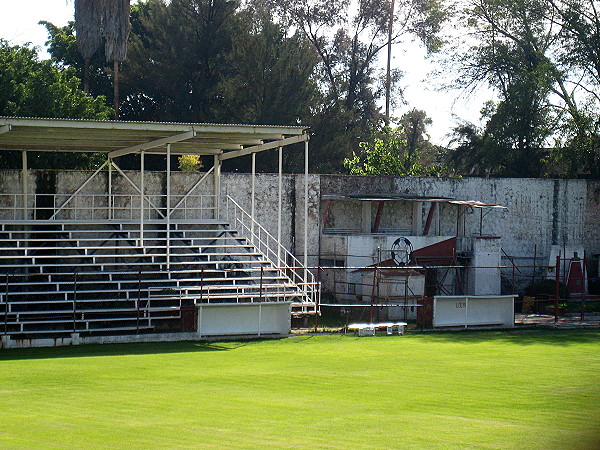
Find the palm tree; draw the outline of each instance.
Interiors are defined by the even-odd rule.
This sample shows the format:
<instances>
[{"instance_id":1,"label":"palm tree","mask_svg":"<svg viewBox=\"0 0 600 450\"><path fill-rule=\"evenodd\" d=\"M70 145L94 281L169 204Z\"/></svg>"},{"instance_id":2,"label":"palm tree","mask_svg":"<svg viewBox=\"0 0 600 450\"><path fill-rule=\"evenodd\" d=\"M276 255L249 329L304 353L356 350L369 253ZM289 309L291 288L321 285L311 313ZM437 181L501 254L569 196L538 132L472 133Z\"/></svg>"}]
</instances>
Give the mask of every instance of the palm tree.
<instances>
[{"instance_id":1,"label":"palm tree","mask_svg":"<svg viewBox=\"0 0 600 450\"><path fill-rule=\"evenodd\" d=\"M89 67L91 58L102 44L102 38L105 38L105 53L108 61L113 61L113 82L115 118L119 118L119 62L125 60L127 52L127 42L130 31L130 0L75 0L75 26L78 49L84 60L84 91L89 93Z\"/></svg>"},{"instance_id":2,"label":"palm tree","mask_svg":"<svg viewBox=\"0 0 600 450\"><path fill-rule=\"evenodd\" d=\"M104 16L103 21L104 25L105 49L106 57L108 61L113 61L113 77L114 100L115 118L118 119L119 115L119 63L126 59L127 51L127 43L130 32L130 0L103 0L104 5Z\"/></svg>"},{"instance_id":3,"label":"palm tree","mask_svg":"<svg viewBox=\"0 0 600 450\"><path fill-rule=\"evenodd\" d=\"M102 44L102 34L101 36L103 0L75 0L75 26L77 47L84 60L84 76L83 83L85 92L89 94L90 60Z\"/></svg>"}]
</instances>

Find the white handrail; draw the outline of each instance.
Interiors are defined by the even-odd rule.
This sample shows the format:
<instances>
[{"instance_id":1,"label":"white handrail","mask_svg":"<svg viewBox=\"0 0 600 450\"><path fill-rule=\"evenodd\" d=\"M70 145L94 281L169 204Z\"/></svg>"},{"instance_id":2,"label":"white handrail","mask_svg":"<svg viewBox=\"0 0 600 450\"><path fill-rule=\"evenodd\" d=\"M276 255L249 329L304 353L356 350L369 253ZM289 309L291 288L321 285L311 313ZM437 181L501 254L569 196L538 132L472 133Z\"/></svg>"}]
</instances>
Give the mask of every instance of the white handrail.
<instances>
[{"instance_id":1,"label":"white handrail","mask_svg":"<svg viewBox=\"0 0 600 450\"><path fill-rule=\"evenodd\" d=\"M276 239L230 196L226 195L226 213L228 223L234 228L239 227L239 232L243 235L275 265L279 270L281 275L285 276L298 286L302 293L303 302L311 303L316 310L318 302L318 283L316 283L314 275L293 255ZM292 265L289 265L287 261L291 261ZM231 207L234 211L229 211Z\"/></svg>"}]
</instances>

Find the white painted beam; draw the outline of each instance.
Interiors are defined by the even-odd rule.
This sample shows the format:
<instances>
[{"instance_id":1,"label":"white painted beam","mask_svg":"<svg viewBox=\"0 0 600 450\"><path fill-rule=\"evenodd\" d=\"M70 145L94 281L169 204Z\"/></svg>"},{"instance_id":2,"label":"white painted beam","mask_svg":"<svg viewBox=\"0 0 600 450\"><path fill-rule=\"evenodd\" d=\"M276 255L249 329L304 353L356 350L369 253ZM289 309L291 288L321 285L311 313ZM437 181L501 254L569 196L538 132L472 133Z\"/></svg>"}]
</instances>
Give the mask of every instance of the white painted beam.
<instances>
[{"instance_id":1,"label":"white painted beam","mask_svg":"<svg viewBox=\"0 0 600 450\"><path fill-rule=\"evenodd\" d=\"M248 147L241 150L228 152L223 154L219 157L221 161L264 151L297 143L304 142L308 142L309 138L309 134L303 134L301 135L295 136L287 138L266 143L265 144Z\"/></svg>"},{"instance_id":2,"label":"white painted beam","mask_svg":"<svg viewBox=\"0 0 600 450\"><path fill-rule=\"evenodd\" d=\"M195 129L187 132L152 141L130 147L114 151L109 153L108 156L109 158L113 158L121 156L128 154L142 152L154 148L190 139L196 136Z\"/></svg>"}]
</instances>

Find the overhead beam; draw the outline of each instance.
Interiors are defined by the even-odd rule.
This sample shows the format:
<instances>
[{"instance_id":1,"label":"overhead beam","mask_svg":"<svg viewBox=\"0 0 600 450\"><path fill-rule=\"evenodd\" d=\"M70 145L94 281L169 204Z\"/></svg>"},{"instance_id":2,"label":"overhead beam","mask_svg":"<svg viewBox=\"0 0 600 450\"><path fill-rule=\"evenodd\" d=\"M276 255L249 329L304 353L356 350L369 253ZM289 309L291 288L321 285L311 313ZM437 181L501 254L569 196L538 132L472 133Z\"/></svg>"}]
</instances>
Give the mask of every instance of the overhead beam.
<instances>
[{"instance_id":1,"label":"overhead beam","mask_svg":"<svg viewBox=\"0 0 600 450\"><path fill-rule=\"evenodd\" d=\"M172 123L114 121L106 121L71 119L8 118L0 116L0 125L10 124L14 127L34 127L38 129L45 128L50 130L55 129L125 130L156 131L170 133L185 132L192 128L202 134L214 134L219 136L225 133L232 135L252 137L266 139L266 135L278 136L285 135L297 135L305 132L306 126L253 125L218 124Z\"/></svg>"},{"instance_id":2,"label":"overhead beam","mask_svg":"<svg viewBox=\"0 0 600 450\"><path fill-rule=\"evenodd\" d=\"M125 155L127 154L136 153L154 148L190 139L196 136L196 130L190 130L190 131L178 134L164 138L149 142L118 150L108 153L108 158L113 158Z\"/></svg>"},{"instance_id":3,"label":"overhead beam","mask_svg":"<svg viewBox=\"0 0 600 450\"><path fill-rule=\"evenodd\" d=\"M301 135L295 136L254 146L244 148L240 150L228 152L223 154L219 157L221 161L264 151L297 143L304 142L308 142L309 138L309 134L303 134Z\"/></svg>"},{"instance_id":4,"label":"overhead beam","mask_svg":"<svg viewBox=\"0 0 600 450\"><path fill-rule=\"evenodd\" d=\"M189 149L187 150L183 149L177 150L171 149L171 155L188 155L192 154L205 155L218 155L223 153L223 150L213 148L207 149L202 148L197 150ZM158 155L165 155L167 151L152 150L144 152L147 154Z\"/></svg>"}]
</instances>

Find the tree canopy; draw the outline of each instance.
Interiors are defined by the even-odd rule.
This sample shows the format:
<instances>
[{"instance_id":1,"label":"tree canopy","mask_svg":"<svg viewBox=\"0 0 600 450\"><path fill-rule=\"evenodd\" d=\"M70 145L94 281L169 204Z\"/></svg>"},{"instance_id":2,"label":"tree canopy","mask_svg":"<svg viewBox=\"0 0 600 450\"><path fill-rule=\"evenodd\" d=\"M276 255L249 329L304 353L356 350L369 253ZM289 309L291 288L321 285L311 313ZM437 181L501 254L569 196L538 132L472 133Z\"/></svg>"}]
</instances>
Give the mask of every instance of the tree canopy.
<instances>
[{"instance_id":1,"label":"tree canopy","mask_svg":"<svg viewBox=\"0 0 600 450\"><path fill-rule=\"evenodd\" d=\"M432 123L423 110L414 109L403 115L397 128L386 128L379 137L374 138L372 142L361 142L360 147L364 150L362 155L354 153L351 158L344 159L344 165L353 175L386 175L409 176L452 176L453 172L450 166L444 162L444 150L430 143L426 131L427 127Z\"/></svg>"},{"instance_id":2,"label":"tree canopy","mask_svg":"<svg viewBox=\"0 0 600 450\"><path fill-rule=\"evenodd\" d=\"M471 0L462 13L473 35L472 42L460 60L461 77L465 84L487 83L498 92L499 102L483 111L485 125L481 131L472 125L466 124L456 128L457 152L453 157L462 171L471 174L504 176L585 175L600 178L600 94L599 88L600 74L600 24L597 0ZM545 164L554 162L554 168Z\"/></svg>"},{"instance_id":3,"label":"tree canopy","mask_svg":"<svg viewBox=\"0 0 600 450\"><path fill-rule=\"evenodd\" d=\"M61 69L48 60L40 61L36 49L25 46L12 46L0 38L0 115L11 116L57 118L108 119L112 114L112 109L106 105L106 99L102 97L93 97L85 94L80 87L80 80L73 69ZM86 168L94 164L95 159L82 154L62 159L72 168ZM31 166L41 165L43 161L51 166L62 157L57 154L37 153L31 160ZM20 166L20 156L2 151L0 162L4 168Z\"/></svg>"},{"instance_id":4,"label":"tree canopy","mask_svg":"<svg viewBox=\"0 0 600 450\"><path fill-rule=\"evenodd\" d=\"M59 27L47 22L49 61L39 61L33 49L2 44L2 75L6 81L0 89L0 107L3 114L67 117L108 117L106 98L116 97L121 119L132 120L273 124L303 124L311 127L311 170L319 172L385 173L420 175L454 173L469 176L580 176L600 178L600 5L597 0L418 0L359 0L169 0L140 0L129 8L128 0L76 0L76 22ZM398 45L406 38L416 39L430 52L444 51L458 75L455 85L466 91L481 85L493 87L497 97L488 102L481 112L481 124L461 123L455 129L450 151L430 144L425 130L432 125L425 112L413 109L388 126L381 109L389 79L393 98L400 99L401 68L412 62L404 61L387 78L381 56L388 44ZM302 171L302 159L285 152L284 170ZM276 170L276 161L267 155L258 156L258 170ZM226 170L248 170L249 160L229 161ZM446 46L442 35L460 36L455 46Z\"/></svg>"}]
</instances>

